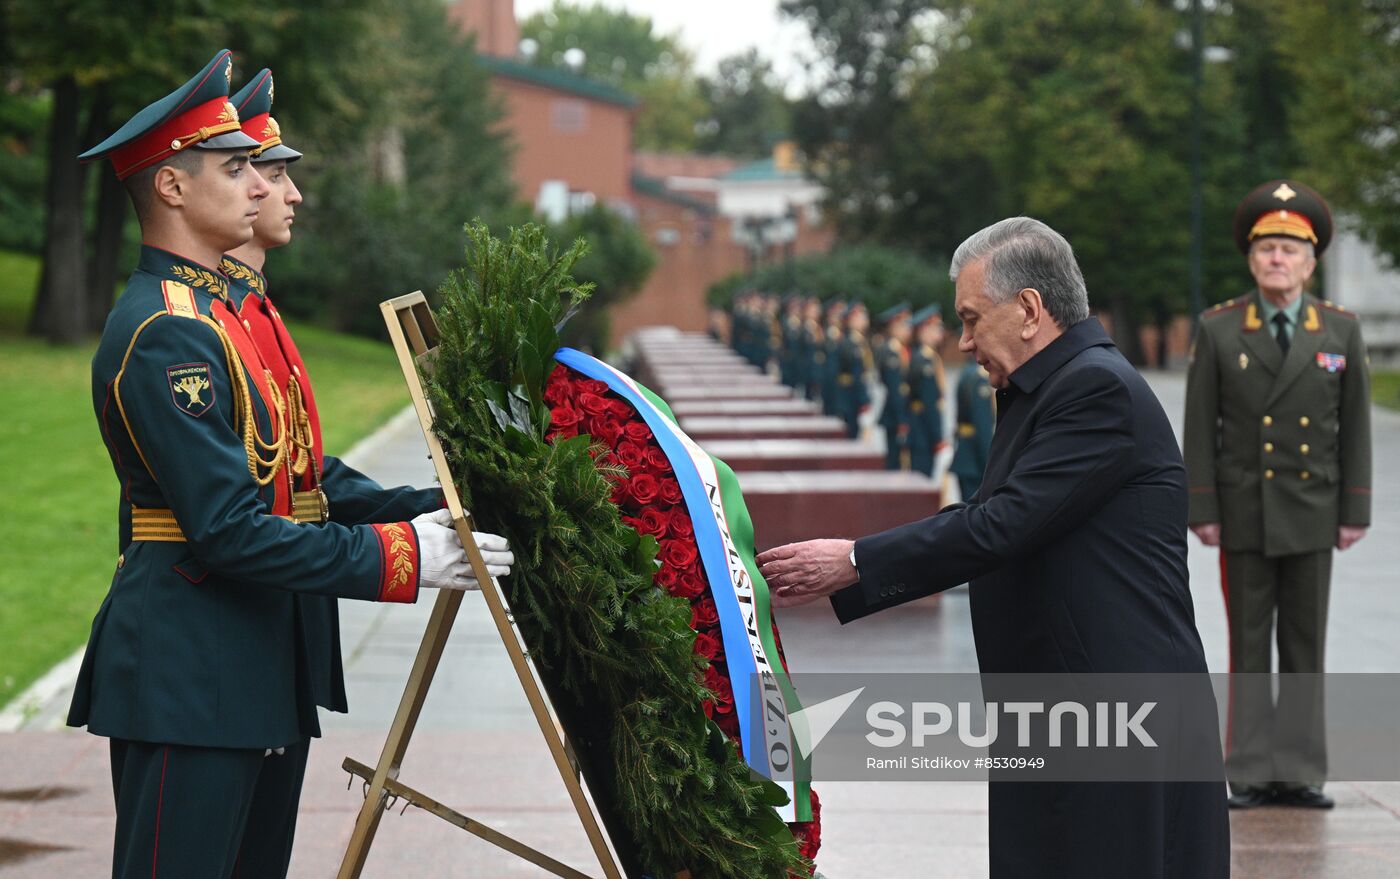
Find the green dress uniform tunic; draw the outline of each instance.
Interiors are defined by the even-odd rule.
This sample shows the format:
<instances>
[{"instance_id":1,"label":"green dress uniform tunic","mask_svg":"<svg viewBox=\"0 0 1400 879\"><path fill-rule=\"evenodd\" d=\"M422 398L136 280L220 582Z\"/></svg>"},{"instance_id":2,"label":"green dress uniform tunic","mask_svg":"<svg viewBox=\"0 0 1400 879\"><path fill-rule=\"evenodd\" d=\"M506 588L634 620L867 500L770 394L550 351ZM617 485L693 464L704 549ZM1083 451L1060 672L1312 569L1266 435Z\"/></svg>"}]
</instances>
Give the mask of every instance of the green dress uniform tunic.
<instances>
[{"instance_id":1,"label":"green dress uniform tunic","mask_svg":"<svg viewBox=\"0 0 1400 879\"><path fill-rule=\"evenodd\" d=\"M833 388L833 414L845 421L849 438L856 438L859 434L859 415L870 403L869 391L865 382L866 373L873 367L873 358L868 344L861 333L851 330L840 337L836 349Z\"/></svg>"},{"instance_id":2,"label":"green dress uniform tunic","mask_svg":"<svg viewBox=\"0 0 1400 879\"><path fill-rule=\"evenodd\" d=\"M416 600L420 567L416 532L407 520L355 527L323 522L320 504L297 503L296 471L309 461L290 438L287 397L269 378L270 372L229 294L223 273L153 247L142 247L140 262L110 315L92 365L94 410L120 485L119 554L110 590L96 615L67 722L112 739L114 789L118 812L115 875L227 876L234 866L270 747L302 748L318 732L316 683L299 595L407 602Z\"/></svg>"},{"instance_id":3,"label":"green dress uniform tunic","mask_svg":"<svg viewBox=\"0 0 1400 879\"><path fill-rule=\"evenodd\" d=\"M801 368L802 360L802 331L801 320L794 315L788 314L781 321L781 348L779 356L780 381L788 387L797 388L802 386Z\"/></svg>"},{"instance_id":4,"label":"green dress uniform tunic","mask_svg":"<svg viewBox=\"0 0 1400 879\"><path fill-rule=\"evenodd\" d=\"M943 441L944 427L942 406L945 393L944 371L941 359L931 346L921 345L915 348L911 356L909 370L909 445L912 470L932 476L936 450Z\"/></svg>"},{"instance_id":5,"label":"green dress uniform tunic","mask_svg":"<svg viewBox=\"0 0 1400 879\"><path fill-rule=\"evenodd\" d=\"M802 357L801 376L802 380L801 391L808 400L817 400L821 399L823 379L826 369L826 354L822 327L818 322L811 320L804 320L801 332L801 345Z\"/></svg>"},{"instance_id":6,"label":"green dress uniform tunic","mask_svg":"<svg viewBox=\"0 0 1400 879\"><path fill-rule=\"evenodd\" d=\"M1190 485L1190 524L1220 523L1232 672L1269 672L1275 607L1280 673L1322 673L1332 548L1341 525L1368 526L1371 509L1370 391L1366 350L1356 316L1304 292L1286 356L1266 320L1259 292L1219 305L1202 315L1188 374L1184 450ZM1285 676L1275 710L1267 679L1253 674L1233 686L1227 774L1237 792L1280 782L1289 787L1320 785L1327 776L1320 679Z\"/></svg>"},{"instance_id":7,"label":"green dress uniform tunic","mask_svg":"<svg viewBox=\"0 0 1400 879\"><path fill-rule=\"evenodd\" d=\"M902 454L909 440L910 420L911 364L908 350L898 339L888 338L881 343L875 360L880 379L886 393L885 402L880 415L880 424L884 428L887 450L885 465L886 470L898 470L902 468Z\"/></svg>"},{"instance_id":8,"label":"green dress uniform tunic","mask_svg":"<svg viewBox=\"0 0 1400 879\"><path fill-rule=\"evenodd\" d=\"M956 393L956 414L957 422L954 454L949 470L958 477L961 496L964 501L969 501L978 491L987 465L995 423L993 394L985 372L973 361L969 360L960 371Z\"/></svg>"}]
</instances>

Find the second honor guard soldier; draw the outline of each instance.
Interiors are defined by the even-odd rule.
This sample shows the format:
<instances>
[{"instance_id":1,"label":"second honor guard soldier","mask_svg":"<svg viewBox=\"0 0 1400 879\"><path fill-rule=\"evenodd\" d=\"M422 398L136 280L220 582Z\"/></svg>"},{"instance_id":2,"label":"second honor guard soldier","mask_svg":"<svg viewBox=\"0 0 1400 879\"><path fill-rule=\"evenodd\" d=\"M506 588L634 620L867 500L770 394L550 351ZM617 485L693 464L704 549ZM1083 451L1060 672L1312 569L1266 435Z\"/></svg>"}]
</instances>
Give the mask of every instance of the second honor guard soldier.
<instances>
[{"instance_id":1,"label":"second honor guard soldier","mask_svg":"<svg viewBox=\"0 0 1400 879\"><path fill-rule=\"evenodd\" d=\"M943 326L940 307L934 303L916 312L911 319L914 336L914 345L909 368L909 444L911 469L932 477L937 453L945 445L943 412L946 384L943 364L937 350L943 339Z\"/></svg>"},{"instance_id":2,"label":"second honor guard soldier","mask_svg":"<svg viewBox=\"0 0 1400 879\"><path fill-rule=\"evenodd\" d=\"M229 280L229 299L245 325L286 404L292 473L297 485L295 510L306 520L355 525L407 519L436 511L444 524L450 523L439 489L384 488L324 451L319 415L309 371L269 295L263 270L268 250L290 243L295 209L303 201L287 167L303 155L283 142L281 128L271 114L274 87L271 72L265 68L231 99L246 134L260 144L249 156L253 167L266 182L271 193L261 203L251 240L224 257L219 268ZM250 813L239 858L240 872L257 876L285 874L290 857L300 790L310 743L309 739L288 748L283 759L269 762L260 781L260 798ZM348 710L340 645L337 599L318 595L295 595L299 632L315 702L320 708L342 713Z\"/></svg>"},{"instance_id":3,"label":"second honor guard soldier","mask_svg":"<svg viewBox=\"0 0 1400 879\"><path fill-rule=\"evenodd\" d=\"M880 423L884 430L887 450L885 465L886 470L903 470L903 453L909 441L910 365L910 306L906 303L900 303L880 313L877 318L884 334L875 356L876 368L885 391L885 399L880 416Z\"/></svg>"},{"instance_id":4,"label":"second honor guard soldier","mask_svg":"<svg viewBox=\"0 0 1400 879\"><path fill-rule=\"evenodd\" d=\"M251 810L262 797L269 759L319 733L314 694L304 659L295 598L302 594L412 603L421 587L470 588L476 583L455 531L429 516L370 525L313 524L297 505L296 454L284 398L229 297L227 277L217 268L224 253L247 243L269 188L247 161L259 142L245 135L228 96L232 60L225 49L180 89L147 107L80 159L110 159L136 207L143 241L139 263L109 316L92 364L94 409L120 486L119 549L110 589L95 617L67 722L109 738L116 817L114 877L229 877L236 868ZM494 574L507 574L511 556L506 551L488 553Z\"/></svg>"},{"instance_id":5,"label":"second honor guard soldier","mask_svg":"<svg viewBox=\"0 0 1400 879\"><path fill-rule=\"evenodd\" d=\"M848 436L855 439L860 433L860 415L870 406L870 393L866 382L868 373L873 369L873 357L865 335L869 327L869 312L861 300L853 300L845 312L844 331L836 347L833 390L834 400L833 413L846 422Z\"/></svg>"},{"instance_id":6,"label":"second honor guard soldier","mask_svg":"<svg viewBox=\"0 0 1400 879\"><path fill-rule=\"evenodd\" d=\"M1357 317L1304 291L1333 232L1330 211L1320 195L1296 181L1276 180L1256 188L1241 202L1234 220L1235 239L1256 282L1256 290L1202 314L1188 372L1183 446L1190 489L1189 525L1206 546L1221 546L1232 672L1246 675L1232 680L1226 767L1233 809L1275 804L1329 809L1334 803L1321 789L1327 774L1322 673L1333 548L1345 550L1364 535L1371 516L1370 390L1366 350ZM1275 636L1281 674L1276 706L1268 675Z\"/></svg>"}]
</instances>

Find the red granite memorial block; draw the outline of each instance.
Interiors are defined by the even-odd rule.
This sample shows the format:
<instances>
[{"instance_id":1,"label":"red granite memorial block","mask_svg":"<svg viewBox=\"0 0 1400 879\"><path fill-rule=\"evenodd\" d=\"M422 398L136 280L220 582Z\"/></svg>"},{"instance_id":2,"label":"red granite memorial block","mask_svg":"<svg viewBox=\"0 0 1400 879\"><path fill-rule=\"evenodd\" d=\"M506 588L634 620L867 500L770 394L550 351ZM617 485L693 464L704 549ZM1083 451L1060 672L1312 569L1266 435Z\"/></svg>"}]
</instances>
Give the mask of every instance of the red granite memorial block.
<instances>
[{"instance_id":1,"label":"red granite memorial block","mask_svg":"<svg viewBox=\"0 0 1400 879\"><path fill-rule=\"evenodd\" d=\"M742 416L687 416L679 419L680 427L691 437L702 444L712 440L738 439L846 439L846 425L842 420L829 416L807 415L790 416L778 415L746 415Z\"/></svg>"},{"instance_id":2,"label":"red granite memorial block","mask_svg":"<svg viewBox=\"0 0 1400 879\"><path fill-rule=\"evenodd\" d=\"M724 461L735 471L883 471L885 451L875 446L848 440L796 440L762 439L758 440L714 440L700 443L707 452Z\"/></svg>"},{"instance_id":3,"label":"red granite memorial block","mask_svg":"<svg viewBox=\"0 0 1400 879\"><path fill-rule=\"evenodd\" d=\"M791 416L806 415L817 416L821 414L820 404L810 400L793 398L780 400L695 400L672 402L671 408L676 417L682 419L700 416Z\"/></svg>"},{"instance_id":4,"label":"red granite memorial block","mask_svg":"<svg viewBox=\"0 0 1400 879\"><path fill-rule=\"evenodd\" d=\"M941 506L941 495L935 483L922 474L903 472L760 472L738 472L739 482L755 527L756 546L759 551L783 544L824 537L853 539L933 515Z\"/></svg>"}]
</instances>

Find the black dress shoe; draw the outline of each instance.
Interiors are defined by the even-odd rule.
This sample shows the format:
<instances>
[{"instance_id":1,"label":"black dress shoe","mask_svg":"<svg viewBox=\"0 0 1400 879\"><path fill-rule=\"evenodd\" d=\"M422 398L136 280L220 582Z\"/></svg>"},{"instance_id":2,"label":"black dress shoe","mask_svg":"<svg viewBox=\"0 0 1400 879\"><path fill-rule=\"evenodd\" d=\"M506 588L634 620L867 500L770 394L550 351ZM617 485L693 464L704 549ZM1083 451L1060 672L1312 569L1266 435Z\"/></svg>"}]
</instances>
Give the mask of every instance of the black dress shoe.
<instances>
[{"instance_id":1,"label":"black dress shoe","mask_svg":"<svg viewBox=\"0 0 1400 879\"><path fill-rule=\"evenodd\" d=\"M1319 786L1306 786L1304 787L1281 790L1275 795L1275 800L1279 805L1295 807L1318 809L1332 809L1335 804L1334 800L1323 792Z\"/></svg>"},{"instance_id":2,"label":"black dress shoe","mask_svg":"<svg viewBox=\"0 0 1400 879\"><path fill-rule=\"evenodd\" d=\"M1228 798L1227 802L1229 809L1248 809L1263 806L1274 802L1274 796L1271 790L1267 788L1247 788L1238 790Z\"/></svg>"}]
</instances>

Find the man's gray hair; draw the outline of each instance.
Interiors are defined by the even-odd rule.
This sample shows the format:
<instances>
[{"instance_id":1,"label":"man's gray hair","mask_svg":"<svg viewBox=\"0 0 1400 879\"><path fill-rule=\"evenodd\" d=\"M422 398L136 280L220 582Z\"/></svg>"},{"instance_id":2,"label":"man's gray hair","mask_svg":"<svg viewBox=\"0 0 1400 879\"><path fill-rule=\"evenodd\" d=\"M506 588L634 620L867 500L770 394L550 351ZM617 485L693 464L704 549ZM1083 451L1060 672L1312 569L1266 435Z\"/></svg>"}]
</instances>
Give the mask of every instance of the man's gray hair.
<instances>
[{"instance_id":1,"label":"man's gray hair","mask_svg":"<svg viewBox=\"0 0 1400 879\"><path fill-rule=\"evenodd\" d=\"M985 259L986 293L997 303L1006 302L1022 289L1033 288L1040 292L1046 310L1061 329L1066 329L1089 316L1088 296L1085 282L1070 245L1064 237L1043 222L1029 217L1015 217L1002 220L975 233L959 245L951 260L949 276L955 282L964 267Z\"/></svg>"}]
</instances>

